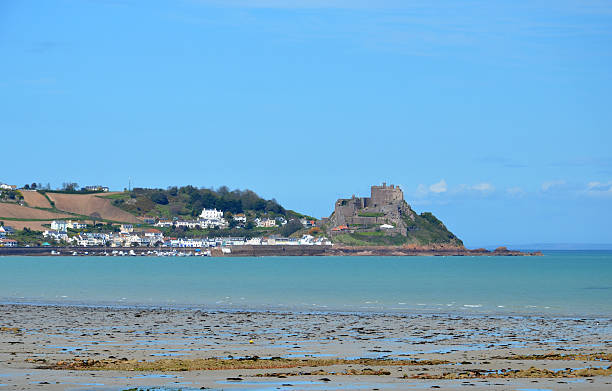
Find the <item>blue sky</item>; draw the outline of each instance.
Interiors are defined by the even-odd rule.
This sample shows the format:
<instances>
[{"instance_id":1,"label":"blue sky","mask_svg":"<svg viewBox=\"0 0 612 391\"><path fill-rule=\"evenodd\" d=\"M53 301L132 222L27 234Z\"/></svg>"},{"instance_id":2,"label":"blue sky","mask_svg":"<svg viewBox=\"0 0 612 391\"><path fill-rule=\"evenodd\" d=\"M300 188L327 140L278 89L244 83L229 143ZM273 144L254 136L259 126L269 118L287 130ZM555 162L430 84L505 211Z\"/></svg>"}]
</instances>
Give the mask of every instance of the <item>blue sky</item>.
<instances>
[{"instance_id":1,"label":"blue sky","mask_svg":"<svg viewBox=\"0 0 612 391\"><path fill-rule=\"evenodd\" d=\"M368 194L370 185L384 181L401 185L414 210L435 212L468 245L549 242L612 243L612 1L439 1L285 0L192 0L176 1L86 0L30 1L0 1L0 123L3 163L0 181L22 185L27 182L97 184L123 190L131 176L135 186L154 187L189 184L208 187L249 188L290 208L319 216L329 215L336 197Z\"/></svg>"}]
</instances>

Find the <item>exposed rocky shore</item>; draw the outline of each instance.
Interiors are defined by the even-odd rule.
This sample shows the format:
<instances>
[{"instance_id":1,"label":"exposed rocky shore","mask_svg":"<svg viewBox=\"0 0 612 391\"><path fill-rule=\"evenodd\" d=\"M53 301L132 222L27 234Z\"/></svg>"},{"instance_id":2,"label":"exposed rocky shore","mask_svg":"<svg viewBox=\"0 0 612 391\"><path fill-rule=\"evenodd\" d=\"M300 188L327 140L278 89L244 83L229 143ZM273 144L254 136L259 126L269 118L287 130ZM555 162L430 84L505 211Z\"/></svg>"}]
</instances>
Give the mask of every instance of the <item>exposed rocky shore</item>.
<instances>
[{"instance_id":1,"label":"exposed rocky shore","mask_svg":"<svg viewBox=\"0 0 612 391\"><path fill-rule=\"evenodd\" d=\"M63 256L76 255L80 256L129 255L194 255L209 250L211 256L223 257L240 256L374 256L540 256L542 252L524 252L502 248L492 251L484 249L469 249L458 247L440 245L430 246L345 246L339 245L327 246L287 245L244 245L238 246L221 247L205 249L186 248L118 247L55 247L51 246L43 247L0 247L0 256L16 255L33 256L48 256L59 255Z\"/></svg>"},{"instance_id":2,"label":"exposed rocky shore","mask_svg":"<svg viewBox=\"0 0 612 391\"><path fill-rule=\"evenodd\" d=\"M141 388L160 387L164 390L221 389L384 389L429 388L456 389L464 385L476 390L551 389L559 390L582 389L606 390L612 388L612 319L512 316L322 313L240 312L169 309L10 305L0 305L0 385L10 389L80 389L120 390L136 387Z\"/></svg>"}]
</instances>

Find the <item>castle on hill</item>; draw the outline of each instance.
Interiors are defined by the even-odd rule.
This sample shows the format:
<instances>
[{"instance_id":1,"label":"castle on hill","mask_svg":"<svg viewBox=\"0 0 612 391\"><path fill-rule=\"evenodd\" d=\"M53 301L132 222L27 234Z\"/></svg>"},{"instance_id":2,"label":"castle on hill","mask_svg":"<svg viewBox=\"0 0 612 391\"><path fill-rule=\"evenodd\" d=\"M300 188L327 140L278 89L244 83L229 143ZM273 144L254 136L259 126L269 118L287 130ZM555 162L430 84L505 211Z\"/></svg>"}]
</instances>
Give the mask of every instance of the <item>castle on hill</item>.
<instances>
[{"instance_id":1,"label":"castle on hill","mask_svg":"<svg viewBox=\"0 0 612 391\"><path fill-rule=\"evenodd\" d=\"M335 204L335 208L330 220L331 234L347 231L360 231L364 232L382 230L390 234L399 234L407 237L407 227L404 217L410 217L413 212L405 201L403 193L399 186L383 184L380 186L371 186L371 197L358 197L354 195L348 199L338 199Z\"/></svg>"}]
</instances>

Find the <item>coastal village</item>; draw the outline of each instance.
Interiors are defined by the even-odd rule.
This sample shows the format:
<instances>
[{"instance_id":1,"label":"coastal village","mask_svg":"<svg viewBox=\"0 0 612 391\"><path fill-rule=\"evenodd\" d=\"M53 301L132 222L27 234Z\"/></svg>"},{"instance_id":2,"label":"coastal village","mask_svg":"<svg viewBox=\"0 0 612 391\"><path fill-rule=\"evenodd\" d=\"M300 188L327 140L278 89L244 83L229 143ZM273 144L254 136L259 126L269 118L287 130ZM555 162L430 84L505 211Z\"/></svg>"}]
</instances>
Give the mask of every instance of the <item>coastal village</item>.
<instances>
[{"instance_id":1,"label":"coastal village","mask_svg":"<svg viewBox=\"0 0 612 391\"><path fill-rule=\"evenodd\" d=\"M324 235L312 235L306 232L298 237L286 237L276 234L257 236L251 234L242 236L169 236L163 231L182 232L209 230L228 230L231 224L234 231L242 229L246 232L250 232L247 228L263 229L262 233L266 233L268 229L280 228L288 224L288 220L282 216L265 216L250 218L244 213L233 214L223 210L203 208L197 217L192 219L184 219L176 217L168 219L143 216L137 223L107 224L100 222L71 219L61 220L53 220L43 225L45 229L39 233L43 239L41 246L115 247L158 247L181 248L207 248L248 245L255 246L298 246L332 245L331 241ZM0 247L16 247L22 244L14 238L15 230L7 219L0 226ZM4 198L16 195L36 191L36 184L20 188L14 185L0 183L0 189ZM309 230L317 227L317 220L310 218L297 219L302 229ZM83 187L83 192L109 193L108 187L95 185ZM23 198L16 196L16 204L23 206Z\"/></svg>"},{"instance_id":2,"label":"coastal village","mask_svg":"<svg viewBox=\"0 0 612 391\"><path fill-rule=\"evenodd\" d=\"M324 237L315 237L311 235L303 235L299 238L290 238L274 235L267 237L166 237L160 229L154 228L136 229L133 224L121 224L118 232L105 232L95 233L78 231L87 229L87 224L69 220L67 221L52 221L50 229L43 232L43 237L53 242L85 247L162 247L185 248L206 248L226 246L255 245L331 245L331 241ZM147 220L148 223L160 228L178 228L183 227L190 229L227 228L228 224L221 211L204 209L197 220ZM256 219L257 227L272 227L287 224L286 219ZM301 222L304 227L312 227L313 221L303 219ZM246 218L242 216L236 216L242 224L246 224Z\"/></svg>"},{"instance_id":3,"label":"coastal village","mask_svg":"<svg viewBox=\"0 0 612 391\"><path fill-rule=\"evenodd\" d=\"M371 186L369 197L356 197L337 199L331 216L317 219L283 208L274 200L264 200L252 192L222 188L215 190L188 186L163 189L139 189L111 192L107 186L89 185L79 189L77 183L64 183L62 188L54 190L36 183L21 187L0 183L0 247L163 248L205 249L239 246L329 246L336 244L345 246L412 247L426 246L438 248L464 249L463 243L429 212L416 214L404 199L404 195L399 186L385 184Z\"/></svg>"}]
</instances>

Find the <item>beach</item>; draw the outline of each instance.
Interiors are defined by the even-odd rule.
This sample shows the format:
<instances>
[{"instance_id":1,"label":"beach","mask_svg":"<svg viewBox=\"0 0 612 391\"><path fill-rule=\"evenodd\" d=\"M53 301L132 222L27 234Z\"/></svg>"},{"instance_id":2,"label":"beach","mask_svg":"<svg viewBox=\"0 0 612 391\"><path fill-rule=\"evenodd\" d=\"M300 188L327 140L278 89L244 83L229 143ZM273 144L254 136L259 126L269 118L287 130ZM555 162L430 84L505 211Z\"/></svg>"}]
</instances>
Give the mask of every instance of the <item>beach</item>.
<instances>
[{"instance_id":1,"label":"beach","mask_svg":"<svg viewBox=\"0 0 612 391\"><path fill-rule=\"evenodd\" d=\"M82 306L25 305L0 305L2 328L0 335L0 384L7 389L126 389L136 387L160 387L170 389L361 389L455 388L469 385L473 389L610 389L612 385L609 368L612 357L612 318L559 318L528 316L468 316L448 315L207 311L193 309L133 308ZM557 374L563 370L568 376L545 378ZM215 369L198 369L198 365ZM154 361L155 367L144 367Z\"/></svg>"},{"instance_id":2,"label":"beach","mask_svg":"<svg viewBox=\"0 0 612 391\"><path fill-rule=\"evenodd\" d=\"M364 389L454 389L458 388L516 390L612 389L612 320L611 295L612 267L609 252L563 252L534 257L307 257L184 258L144 257L0 257L0 389L27 389L122 390L133 388L170 390L213 389L293 390Z\"/></svg>"}]
</instances>

